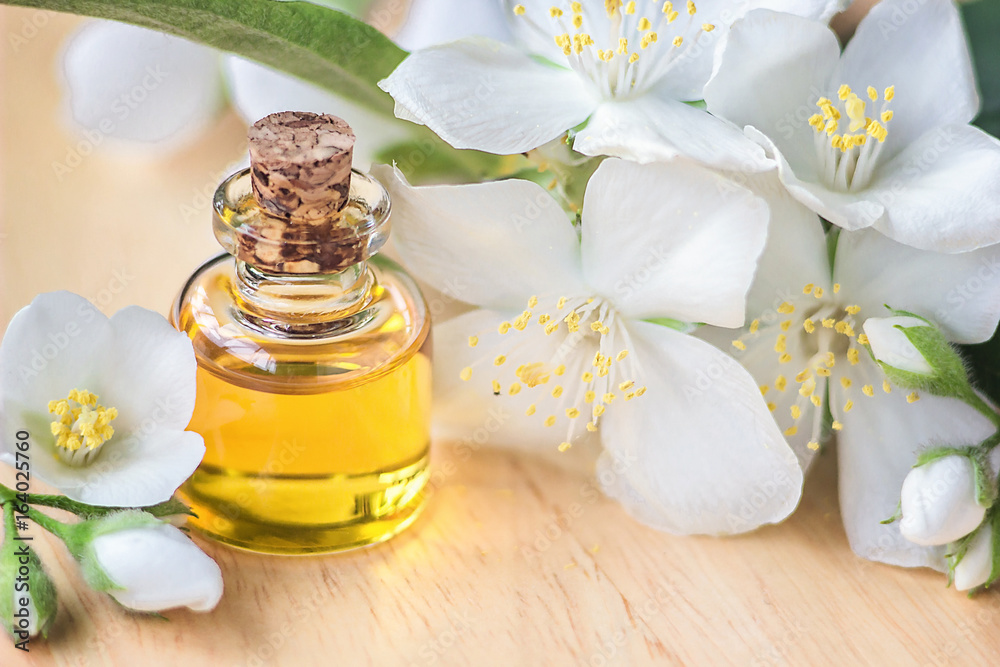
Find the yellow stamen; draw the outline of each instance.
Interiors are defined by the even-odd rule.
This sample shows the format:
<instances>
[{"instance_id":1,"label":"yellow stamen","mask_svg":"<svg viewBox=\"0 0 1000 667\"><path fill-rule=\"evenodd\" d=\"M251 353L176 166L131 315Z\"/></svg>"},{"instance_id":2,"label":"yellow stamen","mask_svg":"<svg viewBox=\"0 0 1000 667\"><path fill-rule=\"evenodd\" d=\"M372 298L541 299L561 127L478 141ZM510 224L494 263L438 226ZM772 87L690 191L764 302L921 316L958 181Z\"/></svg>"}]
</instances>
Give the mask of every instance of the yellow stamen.
<instances>
[{"instance_id":1,"label":"yellow stamen","mask_svg":"<svg viewBox=\"0 0 1000 667\"><path fill-rule=\"evenodd\" d=\"M518 16L522 16L526 13L526 9L524 5L518 4L513 9L513 13Z\"/></svg>"},{"instance_id":2,"label":"yellow stamen","mask_svg":"<svg viewBox=\"0 0 1000 667\"><path fill-rule=\"evenodd\" d=\"M920 396L915 392L911 392L906 398L907 402L909 403L913 403L919 400Z\"/></svg>"},{"instance_id":3,"label":"yellow stamen","mask_svg":"<svg viewBox=\"0 0 1000 667\"><path fill-rule=\"evenodd\" d=\"M837 431L841 431L843 428L843 424L837 420L833 421L831 426L833 430Z\"/></svg>"},{"instance_id":4,"label":"yellow stamen","mask_svg":"<svg viewBox=\"0 0 1000 667\"><path fill-rule=\"evenodd\" d=\"M472 367L465 367L460 373L460 377L463 381L467 381L471 378L472 374Z\"/></svg>"},{"instance_id":5,"label":"yellow stamen","mask_svg":"<svg viewBox=\"0 0 1000 667\"><path fill-rule=\"evenodd\" d=\"M98 404L98 396L86 390L73 389L69 393L67 399L49 401L47 410L59 419L50 423L50 431L56 438L56 446L61 450L74 453L84 447L89 452L93 452L110 439L116 433L110 423L119 416L117 409L113 407L109 408Z\"/></svg>"},{"instance_id":6,"label":"yellow stamen","mask_svg":"<svg viewBox=\"0 0 1000 667\"><path fill-rule=\"evenodd\" d=\"M527 409L525 413L527 417L528 416L531 416L535 414L536 410L537 409L535 404L531 404Z\"/></svg>"},{"instance_id":7,"label":"yellow stamen","mask_svg":"<svg viewBox=\"0 0 1000 667\"><path fill-rule=\"evenodd\" d=\"M816 441L810 441L807 445L808 449L815 451L819 449L820 447L819 443Z\"/></svg>"},{"instance_id":8,"label":"yellow stamen","mask_svg":"<svg viewBox=\"0 0 1000 667\"><path fill-rule=\"evenodd\" d=\"M794 425L784 431L784 436L789 437L796 435L798 431L798 427Z\"/></svg>"},{"instance_id":9,"label":"yellow stamen","mask_svg":"<svg viewBox=\"0 0 1000 667\"><path fill-rule=\"evenodd\" d=\"M884 380L882 386L884 393L891 393L892 389L890 382L888 380Z\"/></svg>"},{"instance_id":10,"label":"yellow stamen","mask_svg":"<svg viewBox=\"0 0 1000 667\"><path fill-rule=\"evenodd\" d=\"M775 380L775 386L778 391L784 392L786 388L787 384L787 380L784 375L779 375Z\"/></svg>"}]
</instances>

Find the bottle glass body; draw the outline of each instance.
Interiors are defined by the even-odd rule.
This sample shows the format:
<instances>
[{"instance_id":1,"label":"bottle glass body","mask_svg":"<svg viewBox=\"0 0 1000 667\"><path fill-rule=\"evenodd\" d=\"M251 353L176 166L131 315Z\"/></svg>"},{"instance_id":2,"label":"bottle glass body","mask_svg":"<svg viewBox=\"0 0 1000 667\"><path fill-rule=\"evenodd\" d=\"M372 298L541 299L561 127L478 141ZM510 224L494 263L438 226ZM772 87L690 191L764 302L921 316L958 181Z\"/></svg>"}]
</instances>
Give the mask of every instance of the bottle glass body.
<instances>
[{"instance_id":1,"label":"bottle glass body","mask_svg":"<svg viewBox=\"0 0 1000 667\"><path fill-rule=\"evenodd\" d=\"M371 544L391 537L413 521L423 505L429 450L431 384L427 309L416 285L398 266L385 259L369 257L336 273L285 275L267 273L225 254L202 265L183 289L172 312L174 324L192 339L198 364L198 396L190 428L205 437L206 454L202 464L180 491L199 517L191 520L195 528L223 542L254 551L295 554L329 552ZM252 206L241 193L231 206Z\"/></svg>"}]
</instances>

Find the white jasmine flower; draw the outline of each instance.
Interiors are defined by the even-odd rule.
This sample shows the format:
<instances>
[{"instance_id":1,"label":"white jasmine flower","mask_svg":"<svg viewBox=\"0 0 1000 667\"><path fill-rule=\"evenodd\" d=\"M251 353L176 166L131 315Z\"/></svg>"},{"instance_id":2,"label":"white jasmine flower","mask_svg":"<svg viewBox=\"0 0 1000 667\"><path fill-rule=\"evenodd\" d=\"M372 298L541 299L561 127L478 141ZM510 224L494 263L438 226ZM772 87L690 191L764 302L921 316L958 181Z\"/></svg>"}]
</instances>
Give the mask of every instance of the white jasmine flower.
<instances>
[{"instance_id":1,"label":"white jasmine flower","mask_svg":"<svg viewBox=\"0 0 1000 667\"><path fill-rule=\"evenodd\" d=\"M968 590L991 583L994 558L994 537L992 525L984 524L972 539L964 556L954 569L954 580L955 588L961 591Z\"/></svg>"},{"instance_id":2,"label":"white jasmine flower","mask_svg":"<svg viewBox=\"0 0 1000 667\"><path fill-rule=\"evenodd\" d=\"M202 436L185 430L194 410L196 362L190 341L158 314L138 307L126 307L109 319L82 297L64 291L41 295L14 316L0 345L0 394L2 398L0 460L15 466L15 432L28 431L32 474L76 501L102 506L147 506L168 500L201 461L205 450Z\"/></svg>"},{"instance_id":3,"label":"white jasmine flower","mask_svg":"<svg viewBox=\"0 0 1000 667\"><path fill-rule=\"evenodd\" d=\"M942 545L955 541L971 533L981 524L987 510L977 502L974 466L967 456L953 455L941 458L915 468L908 473L902 485L901 496L902 517L899 528L904 537L914 543L927 546Z\"/></svg>"},{"instance_id":4,"label":"white jasmine flower","mask_svg":"<svg viewBox=\"0 0 1000 667\"><path fill-rule=\"evenodd\" d=\"M828 404L838 444L840 500L845 527L853 549L863 557L898 565L943 567L943 548L918 546L904 539L897 524L880 524L897 510L900 488L915 459L917 451L928 444L962 446L982 441L994 432L991 422L963 401L899 389L888 382L866 347L871 343L863 328L869 317L888 315L885 304L932 321L952 343L978 343L991 338L1000 314L1000 248L993 247L960 254L940 254L906 247L872 230L838 233L832 265L820 219L785 193L775 177L759 180L753 190L766 195L773 214L768 241L748 303L749 327L737 336L708 327L698 333L729 348L756 378L775 419L806 467L825 436L823 424Z\"/></svg>"},{"instance_id":5,"label":"white jasmine flower","mask_svg":"<svg viewBox=\"0 0 1000 667\"><path fill-rule=\"evenodd\" d=\"M923 355L912 343L901 328L928 326L927 322L918 318L906 316L893 316L883 318L871 317L866 319L863 326L864 331L868 338L871 351L876 360L890 367L911 373L928 376L933 374L934 370Z\"/></svg>"},{"instance_id":6,"label":"white jasmine flower","mask_svg":"<svg viewBox=\"0 0 1000 667\"><path fill-rule=\"evenodd\" d=\"M464 186L410 188L399 173L386 167L376 171L394 199L394 238L399 254L416 275L453 298L480 307L435 327L436 404L451 433L474 437L485 430L492 444L512 443L564 451L589 432L598 435L603 446L598 477L604 489L636 517L654 527L677 533L733 533L785 518L798 502L802 476L795 457L781 437L750 375L717 349L675 328L650 322L652 318L733 326L743 322L745 295L765 240L767 210L760 200L715 174L689 163L638 165L611 158L592 175L585 194L579 234L550 194L534 183L516 180Z\"/></svg>"},{"instance_id":7,"label":"white jasmine flower","mask_svg":"<svg viewBox=\"0 0 1000 667\"><path fill-rule=\"evenodd\" d=\"M649 1L585 0L577 2L524 0L523 4L506 0L520 48L485 39L466 39L413 52L381 86L395 98L397 116L426 125L456 148L471 148L499 154L521 153L537 147L586 122L575 138L574 149L588 155L614 155L646 163L683 154L713 165L739 165L749 170L771 167L761 151L730 126L686 103L700 100L711 72L716 42L734 20L755 7L772 7L826 20L845 3L835 0L802 0L795 2L764 0Z\"/></svg>"},{"instance_id":8,"label":"white jasmine flower","mask_svg":"<svg viewBox=\"0 0 1000 667\"><path fill-rule=\"evenodd\" d=\"M213 49L155 31L110 21L89 21L72 36L65 47L63 58L65 101L69 116L94 148L102 143L124 145L129 142L166 148L180 147L199 137L208 127L222 107L223 91L218 52Z\"/></svg>"},{"instance_id":9,"label":"white jasmine flower","mask_svg":"<svg viewBox=\"0 0 1000 667\"><path fill-rule=\"evenodd\" d=\"M179 529L167 523L156 521L99 533L83 549L80 560L89 583L98 590L106 592L124 606L137 611L154 612L180 607L202 612L213 610L223 594L223 580L218 564L204 553Z\"/></svg>"},{"instance_id":10,"label":"white jasmine flower","mask_svg":"<svg viewBox=\"0 0 1000 667\"><path fill-rule=\"evenodd\" d=\"M968 47L959 13L950 0L885 0L874 6L842 53L836 36L826 25L789 15L757 10L733 26L713 78L704 91L709 111L746 128L745 132L777 160L780 177L793 196L832 223L851 231L873 226L896 241L922 249L959 252L1000 242L1000 198L993 196L1000 174L1000 142L968 123L977 115L979 104Z\"/></svg>"}]
</instances>

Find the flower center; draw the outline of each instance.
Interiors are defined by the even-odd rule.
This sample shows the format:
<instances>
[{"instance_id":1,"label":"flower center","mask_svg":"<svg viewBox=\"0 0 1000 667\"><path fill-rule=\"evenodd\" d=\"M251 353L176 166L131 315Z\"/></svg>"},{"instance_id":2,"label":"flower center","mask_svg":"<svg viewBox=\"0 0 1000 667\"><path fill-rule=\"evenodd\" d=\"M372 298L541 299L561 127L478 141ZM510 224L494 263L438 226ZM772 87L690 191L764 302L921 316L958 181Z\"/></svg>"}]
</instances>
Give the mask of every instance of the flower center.
<instances>
[{"instance_id":1,"label":"flower center","mask_svg":"<svg viewBox=\"0 0 1000 667\"><path fill-rule=\"evenodd\" d=\"M876 119L866 115L867 103L844 84L839 87L836 102L822 96L816 103L820 110L809 119L809 123L815 130L815 142L821 174L827 186L838 191L856 191L865 188L871 181L877 161L888 133L888 126L894 115L889 106L894 96L894 86L887 87L883 94L883 103ZM879 99L878 90L869 86L866 93L873 106ZM846 124L842 132L842 121Z\"/></svg>"},{"instance_id":2,"label":"flower center","mask_svg":"<svg viewBox=\"0 0 1000 667\"><path fill-rule=\"evenodd\" d=\"M779 367L789 369L776 375L771 384L760 384L760 392L767 398L772 389L779 393L789 391L790 377L797 387L798 394L787 417L774 415L779 424L789 424L784 430L785 437L796 436L809 402L816 408L823 407L829 381L838 381L844 389L845 403L839 407L841 413L849 413L854 407L854 387L851 379L835 369L860 363L860 349L869 343L864 333L859 333L861 320L857 317L862 309L856 305L842 306L821 287L810 284L803 287L803 294L814 298L816 302L796 306L785 300L776 309L752 321L746 333L731 343L740 351L747 349L746 341L762 336L774 335L774 349ZM818 409L813 411L813 422L810 426L811 439L808 443L809 449L818 450L825 411ZM789 349L789 338L792 334L804 337L798 359ZM873 397L876 389L871 385L864 385L859 390L864 397ZM831 424L833 431L840 431L844 425L835 419ZM884 379L881 390L891 394L892 386ZM906 398L911 404L920 398L914 391ZM768 401L768 408L774 413L777 409L776 402ZM832 294L840 293L840 284L833 284Z\"/></svg>"},{"instance_id":3,"label":"flower center","mask_svg":"<svg viewBox=\"0 0 1000 667\"><path fill-rule=\"evenodd\" d=\"M534 19L523 4L514 5L513 13L529 24L532 29L546 37L552 36L573 70L593 82L604 97L625 97L635 92L642 92L665 75L698 40L701 35L713 31L715 25L703 23L692 39L685 40L684 34L689 34L697 12L696 4L690 0L686 4L687 20L677 21L681 15L670 1L653 0L641 3L650 5L649 11L640 11L636 1L605 0L604 10L595 10L592 3L562 2L548 8L548 22Z\"/></svg>"},{"instance_id":4,"label":"flower center","mask_svg":"<svg viewBox=\"0 0 1000 667\"><path fill-rule=\"evenodd\" d=\"M59 419L51 423L51 430L56 439L57 452L62 460L71 465L80 466L88 464L95 458L102 445L114 435L114 429L110 423L119 415L115 407L107 408L98 404L98 396L86 390L74 389L70 391L67 399L49 401L48 411Z\"/></svg>"},{"instance_id":5,"label":"flower center","mask_svg":"<svg viewBox=\"0 0 1000 667\"><path fill-rule=\"evenodd\" d=\"M551 307L536 315L541 300L533 295L522 313L512 321L503 321L498 328L499 335L512 337L510 347L503 341L486 355L461 371L461 380L470 381L475 367L487 364L495 369L490 380L493 394L515 396L523 391L533 392L538 398L527 407L526 416L544 416L543 425L551 427L564 417L567 422L567 437L559 446L560 452L568 449L581 416L589 413L590 419L585 423L588 431L597 431L602 416L617 399L628 401L643 395L647 387L635 385L639 370L629 352L629 335L611 306L603 299L592 297L562 297L545 299ZM517 336L522 333L537 333L540 327L546 336L561 338L550 357L542 359L532 358L525 348L528 337ZM469 337L469 347L479 347L479 335Z\"/></svg>"}]
</instances>

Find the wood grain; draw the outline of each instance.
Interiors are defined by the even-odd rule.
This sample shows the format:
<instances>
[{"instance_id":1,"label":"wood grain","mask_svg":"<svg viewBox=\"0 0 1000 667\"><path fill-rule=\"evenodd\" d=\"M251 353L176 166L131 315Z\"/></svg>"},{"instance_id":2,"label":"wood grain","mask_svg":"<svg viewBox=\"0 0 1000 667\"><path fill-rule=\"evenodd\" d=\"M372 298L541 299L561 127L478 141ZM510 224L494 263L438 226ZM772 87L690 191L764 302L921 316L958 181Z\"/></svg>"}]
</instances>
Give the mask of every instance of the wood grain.
<instances>
[{"instance_id":1,"label":"wood grain","mask_svg":"<svg viewBox=\"0 0 1000 667\"><path fill-rule=\"evenodd\" d=\"M200 541L223 569L227 593L209 616L174 610L166 621L127 614L109 599L87 589L62 547L39 536L38 547L61 592L61 612L48 642L34 641L27 655L0 641L0 665L64 666L207 665L631 665L664 664L805 665L842 664L986 665L1000 658L1000 597L995 593L972 599L946 588L939 573L898 569L862 561L849 552L836 503L835 456L824 452L808 480L803 505L788 523L734 539L677 538L644 528L597 494L586 473L522 454L436 442L434 482L430 506L412 530L383 546L336 556L284 559L248 554ZM59 183L50 169L78 139L62 126L55 76L58 46L76 20L51 14L38 34L17 50L4 49L2 290L3 322L41 290L70 289L98 299L108 313L133 303L164 311L184 277L216 247L209 232L207 198L222 170L244 150L242 124L225 115L198 144L167 159L143 161L104 153L91 155ZM2 10L3 34L19 30L31 10ZM122 289L110 293L115 271L131 276ZM182 205L197 211L186 219Z\"/></svg>"}]
</instances>

